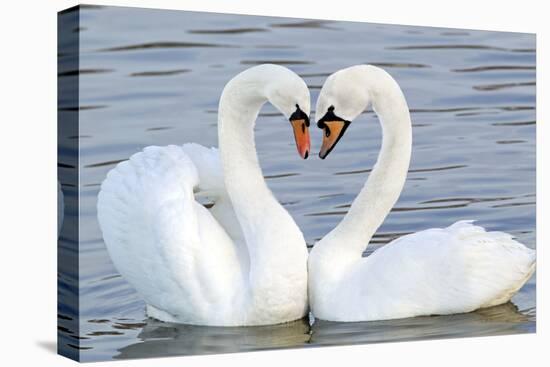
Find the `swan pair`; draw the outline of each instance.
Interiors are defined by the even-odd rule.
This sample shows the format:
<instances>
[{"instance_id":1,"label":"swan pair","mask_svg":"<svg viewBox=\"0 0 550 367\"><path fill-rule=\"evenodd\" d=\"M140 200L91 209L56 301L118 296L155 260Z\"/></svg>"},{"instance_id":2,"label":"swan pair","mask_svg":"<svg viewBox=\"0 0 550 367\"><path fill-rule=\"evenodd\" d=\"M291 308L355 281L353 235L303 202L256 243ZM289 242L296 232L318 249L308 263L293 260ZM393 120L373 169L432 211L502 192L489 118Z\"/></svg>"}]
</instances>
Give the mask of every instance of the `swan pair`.
<instances>
[{"instance_id":1,"label":"swan pair","mask_svg":"<svg viewBox=\"0 0 550 367\"><path fill-rule=\"evenodd\" d=\"M103 183L98 198L98 219L109 254L116 268L144 299L148 316L164 321L201 325L234 326L275 324L303 318L310 308L316 318L337 321L363 321L466 312L507 302L527 281L535 270L535 253L503 232L488 232L468 221L461 221L443 229L431 229L401 237L364 258L362 254L371 238L397 200L405 182L410 160L412 139L410 115L403 93L395 80L382 69L368 65L355 66L333 73L324 84L317 102L318 127L323 129L323 141L319 156L324 159L332 151L353 120L371 105L379 117L383 132L381 152L366 184L339 225L317 243L309 255L303 235L290 215L275 198L264 180L256 152L253 128L262 105L269 101L290 121L299 154L304 160L310 153L309 129L310 98L307 86L299 76L285 67L267 64L245 70L227 83L220 98L218 120L219 150L190 143L182 146L148 147L111 169ZM196 201L196 195L206 195L215 202L209 210Z\"/></svg>"}]
</instances>

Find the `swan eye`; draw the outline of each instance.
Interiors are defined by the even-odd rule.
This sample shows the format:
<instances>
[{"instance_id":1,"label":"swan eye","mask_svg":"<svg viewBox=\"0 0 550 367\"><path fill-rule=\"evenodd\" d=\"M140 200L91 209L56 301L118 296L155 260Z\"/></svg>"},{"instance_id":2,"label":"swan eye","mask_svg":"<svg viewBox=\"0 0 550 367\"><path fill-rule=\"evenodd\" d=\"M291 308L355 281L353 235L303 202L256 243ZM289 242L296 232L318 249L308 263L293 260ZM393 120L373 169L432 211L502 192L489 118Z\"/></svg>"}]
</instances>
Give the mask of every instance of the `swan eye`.
<instances>
[{"instance_id":1,"label":"swan eye","mask_svg":"<svg viewBox=\"0 0 550 367\"><path fill-rule=\"evenodd\" d=\"M309 118L307 114L301 110L298 104L296 104L296 111L292 113L292 114L289 119L290 121L297 120L303 120L305 124L306 127L309 127L310 123Z\"/></svg>"}]
</instances>

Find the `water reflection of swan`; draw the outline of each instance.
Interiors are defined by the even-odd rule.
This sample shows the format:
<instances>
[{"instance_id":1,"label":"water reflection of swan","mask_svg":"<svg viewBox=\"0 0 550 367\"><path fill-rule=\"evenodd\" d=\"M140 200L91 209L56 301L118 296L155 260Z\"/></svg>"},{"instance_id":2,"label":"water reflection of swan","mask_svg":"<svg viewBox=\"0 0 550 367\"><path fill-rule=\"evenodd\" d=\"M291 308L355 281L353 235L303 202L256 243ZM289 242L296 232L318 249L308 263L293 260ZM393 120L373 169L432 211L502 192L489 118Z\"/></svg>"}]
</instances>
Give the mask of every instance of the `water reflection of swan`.
<instances>
[{"instance_id":1,"label":"water reflection of swan","mask_svg":"<svg viewBox=\"0 0 550 367\"><path fill-rule=\"evenodd\" d=\"M165 323L149 319L147 324L138 335L140 342L121 348L115 359L142 358L169 356L226 353L278 348L293 347L304 345L310 338L309 332L310 328L307 318L288 323L264 326L246 327L219 327L199 326Z\"/></svg>"},{"instance_id":2,"label":"water reflection of swan","mask_svg":"<svg viewBox=\"0 0 550 367\"><path fill-rule=\"evenodd\" d=\"M535 252L514 240L511 235L500 232L488 232L468 221L461 221L443 229L431 229L404 236L386 245L365 258L362 254L373 235L397 200L403 188L410 162L412 143L411 121L407 103L397 82L382 69L368 65L360 65L338 71L330 76L324 84L317 101L316 113L322 117L317 123L324 131L320 157L325 158L339 141L353 119L360 115L371 103L380 120L383 138L380 154L367 182L340 223L314 246L309 258L310 302L315 317L336 321L360 321L392 319L425 315L461 313L505 303L523 286L535 270Z\"/></svg>"},{"instance_id":3,"label":"water reflection of swan","mask_svg":"<svg viewBox=\"0 0 550 367\"><path fill-rule=\"evenodd\" d=\"M470 336L491 336L532 332L535 324L530 317L520 312L513 303L501 305L464 314L420 317L392 320L350 323L317 320L311 325L304 319L289 323L268 326L250 327L219 327L199 326L165 323L150 319L137 336L138 342L121 348L114 358L121 359L223 353L248 351L277 348L359 344L395 341L423 340L433 338L446 338Z\"/></svg>"},{"instance_id":4,"label":"water reflection of swan","mask_svg":"<svg viewBox=\"0 0 550 367\"><path fill-rule=\"evenodd\" d=\"M403 341L480 336L492 336L534 332L535 323L526 315L518 311L517 307L513 303L509 302L498 306L478 310L474 312L460 314L436 316L426 316L380 321L356 322L352 323L346 322L336 322L316 320L312 327L310 343L314 345L333 345L374 343L392 341Z\"/></svg>"},{"instance_id":5,"label":"water reflection of swan","mask_svg":"<svg viewBox=\"0 0 550 367\"><path fill-rule=\"evenodd\" d=\"M253 129L255 121L263 104L269 101L289 119L294 131L298 151L304 159L309 155L309 91L303 80L289 69L275 65L261 65L246 70L227 83L220 100L218 129L220 152L196 144L162 147L147 147L109 172L101 187L97 207L99 222L108 251L118 271L138 292L147 304L147 315L165 321L204 325L229 326L272 324L301 319L307 312L307 249L302 233L290 215L275 198L265 183L256 153ZM214 199L214 206L209 210L194 199L197 191Z\"/></svg>"}]
</instances>

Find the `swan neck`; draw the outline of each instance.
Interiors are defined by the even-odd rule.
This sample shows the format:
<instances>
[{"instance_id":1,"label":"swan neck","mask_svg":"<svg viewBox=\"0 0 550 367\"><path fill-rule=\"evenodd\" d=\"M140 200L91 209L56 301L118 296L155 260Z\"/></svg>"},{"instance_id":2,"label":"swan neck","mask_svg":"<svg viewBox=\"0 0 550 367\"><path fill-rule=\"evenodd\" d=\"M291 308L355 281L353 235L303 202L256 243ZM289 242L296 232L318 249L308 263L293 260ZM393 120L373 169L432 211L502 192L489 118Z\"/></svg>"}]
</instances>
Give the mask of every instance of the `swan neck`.
<instances>
[{"instance_id":1,"label":"swan neck","mask_svg":"<svg viewBox=\"0 0 550 367\"><path fill-rule=\"evenodd\" d=\"M367 181L337 229L337 233L346 239L338 241L341 246L345 244L352 253L361 255L374 234L396 203L404 186L410 162L412 143L412 130L409 110L404 96L398 84L391 76L381 69L365 67L362 81L367 87L373 109L377 115L382 129L382 141L380 153Z\"/></svg>"},{"instance_id":2,"label":"swan neck","mask_svg":"<svg viewBox=\"0 0 550 367\"><path fill-rule=\"evenodd\" d=\"M219 144L225 187L244 237L244 241L248 250L249 265L247 277L248 285L243 291L245 303L251 313L247 317L265 319L276 318L279 313L288 311L285 317L292 320L303 316L307 309L307 250L303 235L290 215L279 203L269 189L265 181L259 164L254 141L254 125L262 105L268 100L266 91L270 83L277 83L282 75L260 69L260 73L244 72L230 81L225 87L220 100L218 128ZM271 301L281 305L280 307L268 307ZM266 301L266 294L271 296Z\"/></svg>"},{"instance_id":3,"label":"swan neck","mask_svg":"<svg viewBox=\"0 0 550 367\"><path fill-rule=\"evenodd\" d=\"M218 128L219 146L226 189L244 233L251 232L247 228L254 225L256 221L254 208L260 203L267 205L274 204L270 201L273 198L265 182L257 155L254 137L254 128L257 117L262 106L267 100L260 85L251 82L244 77L236 77L227 84L220 99Z\"/></svg>"}]
</instances>

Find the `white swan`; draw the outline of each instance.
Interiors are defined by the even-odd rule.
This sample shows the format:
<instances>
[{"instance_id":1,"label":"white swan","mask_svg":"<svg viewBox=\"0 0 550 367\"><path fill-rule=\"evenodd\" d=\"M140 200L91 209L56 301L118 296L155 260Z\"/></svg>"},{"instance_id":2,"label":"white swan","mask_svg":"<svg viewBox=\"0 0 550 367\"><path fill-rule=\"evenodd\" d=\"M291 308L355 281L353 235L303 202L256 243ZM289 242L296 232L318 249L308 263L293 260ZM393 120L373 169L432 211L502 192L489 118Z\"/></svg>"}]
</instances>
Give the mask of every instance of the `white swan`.
<instances>
[{"instance_id":1,"label":"white swan","mask_svg":"<svg viewBox=\"0 0 550 367\"><path fill-rule=\"evenodd\" d=\"M500 232L488 232L469 221L461 221L442 229L431 229L404 236L377 250L366 258L361 257L364 249L397 200L404 185L410 161L412 140L410 114L403 93L395 80L382 69L367 64L341 70L331 75L324 84L317 102L316 114L322 117L317 124L325 132L320 157L325 158L342 136L348 125L371 104L382 125L383 139L380 154L367 182L338 226L315 244L308 261L310 306L315 317L335 321L363 321L402 318L423 315L462 313L507 302L529 279L535 268L535 252L512 239L511 235Z\"/></svg>"},{"instance_id":2,"label":"white swan","mask_svg":"<svg viewBox=\"0 0 550 367\"><path fill-rule=\"evenodd\" d=\"M116 268L147 303L147 315L165 321L201 325L226 326L274 324L302 318L308 312L307 291L307 249L302 233L289 214L274 197L264 180L255 149L253 126L262 106L268 100L287 117L293 127L299 153L305 159L309 153L309 124L310 100L308 88L301 78L287 68L274 65L260 65L244 71L227 83L220 98L218 126L220 152L195 144L162 147L150 146L111 170L102 184L97 206L99 222L108 251ZM214 198L215 205L209 210L195 200L194 191Z\"/></svg>"}]
</instances>

